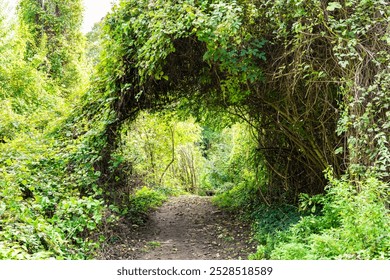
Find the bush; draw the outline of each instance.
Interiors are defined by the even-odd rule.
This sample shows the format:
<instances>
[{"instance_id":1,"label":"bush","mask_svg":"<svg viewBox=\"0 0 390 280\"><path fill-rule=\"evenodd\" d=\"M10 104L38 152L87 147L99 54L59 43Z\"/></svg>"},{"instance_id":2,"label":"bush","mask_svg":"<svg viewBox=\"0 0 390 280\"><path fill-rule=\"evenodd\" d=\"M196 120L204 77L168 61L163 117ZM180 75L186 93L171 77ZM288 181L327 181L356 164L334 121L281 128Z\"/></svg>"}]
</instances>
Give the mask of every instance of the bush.
<instances>
[{"instance_id":1,"label":"bush","mask_svg":"<svg viewBox=\"0 0 390 280\"><path fill-rule=\"evenodd\" d=\"M70 174L68 168L71 147L73 143L66 143L70 145L66 149L54 139L37 134L30 133L28 134L20 134L13 140L8 143L0 144L0 206L0 259L45 259L49 258L66 259L85 259L91 257L92 250L96 247L96 243L89 238L91 232L96 230L101 221L103 210L102 201L91 195L82 197L78 189L81 182L87 181L91 188L92 176L87 172L89 167L77 167L76 173Z\"/></svg>"},{"instance_id":2,"label":"bush","mask_svg":"<svg viewBox=\"0 0 390 280\"><path fill-rule=\"evenodd\" d=\"M256 253L251 255L249 259L268 259L276 243L282 239L283 239L283 232L293 225L300 221L301 215L294 206L288 205L281 205L269 207L264 205L258 205L251 215L251 219L253 222L254 239L259 243L258 249Z\"/></svg>"},{"instance_id":3,"label":"bush","mask_svg":"<svg viewBox=\"0 0 390 280\"><path fill-rule=\"evenodd\" d=\"M161 205L167 198L167 196L161 192L144 186L140 189L130 196L130 202L128 210L128 215L129 213L131 219L136 223L142 223L145 221L147 213L151 210Z\"/></svg>"},{"instance_id":4,"label":"bush","mask_svg":"<svg viewBox=\"0 0 390 280\"><path fill-rule=\"evenodd\" d=\"M358 182L353 182L345 178L337 180L328 175L330 183L323 201L323 208L320 215L310 215L301 218L299 222L287 229L272 235L268 235L266 241L260 240L264 245L260 246L257 253L251 257L255 258L288 259L390 259L390 235L388 230L390 225L389 211L384 204L388 198L388 185L375 178L371 177Z\"/></svg>"},{"instance_id":5,"label":"bush","mask_svg":"<svg viewBox=\"0 0 390 280\"><path fill-rule=\"evenodd\" d=\"M259 192L259 188L251 182L243 181L227 191L217 195L213 198L213 202L220 207L232 211L239 211L244 214L245 213L250 213L257 204L258 206L260 202L258 194Z\"/></svg>"}]
</instances>

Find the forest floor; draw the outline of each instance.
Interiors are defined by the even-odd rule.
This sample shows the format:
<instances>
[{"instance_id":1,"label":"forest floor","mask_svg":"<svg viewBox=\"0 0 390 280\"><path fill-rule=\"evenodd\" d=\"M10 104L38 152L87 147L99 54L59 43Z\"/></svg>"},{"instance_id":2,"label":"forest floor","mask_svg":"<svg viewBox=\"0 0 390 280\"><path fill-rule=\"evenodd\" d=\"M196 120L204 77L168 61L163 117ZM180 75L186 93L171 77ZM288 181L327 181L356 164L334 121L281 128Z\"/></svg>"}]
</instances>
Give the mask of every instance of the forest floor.
<instances>
[{"instance_id":1,"label":"forest floor","mask_svg":"<svg viewBox=\"0 0 390 280\"><path fill-rule=\"evenodd\" d=\"M248 255L256 251L255 243L251 242L250 227L231 213L222 211L212 204L210 197L190 196L180 196L171 198L156 210L150 213L146 223L142 226L133 225L130 221L123 219L109 229L106 243L102 247L97 257L98 259L152 260L206 260L217 259L221 260L236 259L247 259Z\"/></svg>"}]
</instances>

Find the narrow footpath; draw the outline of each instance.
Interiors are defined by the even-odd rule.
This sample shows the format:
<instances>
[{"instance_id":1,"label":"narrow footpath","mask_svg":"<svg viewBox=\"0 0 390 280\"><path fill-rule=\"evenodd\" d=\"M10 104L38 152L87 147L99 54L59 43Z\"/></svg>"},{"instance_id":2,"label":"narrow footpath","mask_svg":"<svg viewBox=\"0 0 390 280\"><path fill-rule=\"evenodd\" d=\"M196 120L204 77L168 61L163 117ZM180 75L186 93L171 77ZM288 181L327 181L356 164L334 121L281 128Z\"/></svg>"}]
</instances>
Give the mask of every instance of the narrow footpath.
<instances>
[{"instance_id":1,"label":"narrow footpath","mask_svg":"<svg viewBox=\"0 0 390 280\"><path fill-rule=\"evenodd\" d=\"M142 226L133 225L128 221L122 220L108 231L107 241L103 246L98 255L98 259L115 260L207 260L216 259L223 260L236 259L247 259L249 254L256 251L256 245L250 242L250 227L239 220L233 214L222 211L212 204L210 197L190 196L180 196L171 198L159 208L151 213L146 224Z\"/></svg>"}]
</instances>

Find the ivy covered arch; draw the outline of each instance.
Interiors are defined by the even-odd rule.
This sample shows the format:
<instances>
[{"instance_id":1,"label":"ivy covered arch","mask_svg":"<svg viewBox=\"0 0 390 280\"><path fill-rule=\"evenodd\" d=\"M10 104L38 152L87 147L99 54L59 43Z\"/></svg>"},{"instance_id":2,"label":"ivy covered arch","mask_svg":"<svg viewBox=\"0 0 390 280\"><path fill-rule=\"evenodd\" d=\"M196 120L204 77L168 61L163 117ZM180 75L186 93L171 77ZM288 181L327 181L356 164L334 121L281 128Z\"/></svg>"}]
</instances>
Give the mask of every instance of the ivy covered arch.
<instances>
[{"instance_id":1,"label":"ivy covered arch","mask_svg":"<svg viewBox=\"0 0 390 280\"><path fill-rule=\"evenodd\" d=\"M173 105L181 105L194 112L231 112L248 122L256 130L259 154L263 157L271 176L266 193L271 196L296 197L300 192L317 193L322 192L326 183L322 173L330 165L338 176L345 171L351 159L348 158L349 146L346 136L354 133L349 127L337 126L341 115L348 116L348 102L356 88L375 84L377 75L385 68L386 63L375 66L367 60L367 67L375 70L361 81L353 80L356 75L368 74L356 62L357 57L366 57L373 42L365 39L386 33L386 22L377 12L386 8L382 2L375 6L362 3L356 8L350 8L340 11L342 7L327 5L321 1L256 1L219 1L195 0L175 1L149 0L135 1L129 0L120 2L105 19L103 31L104 46L92 88L85 97L83 110L90 120L100 124L94 145L98 154L94 167L101 172L101 182L109 182L111 153L116 149L121 125L125 120L133 120L142 109L160 110ZM370 13L377 28L363 30L364 22L353 19L360 17L363 11ZM377 120L384 126L383 107L376 102L377 112L369 116L369 122ZM359 34L359 39L350 38L341 28L350 29ZM344 44L350 45L347 53L343 48Z\"/></svg>"}]
</instances>

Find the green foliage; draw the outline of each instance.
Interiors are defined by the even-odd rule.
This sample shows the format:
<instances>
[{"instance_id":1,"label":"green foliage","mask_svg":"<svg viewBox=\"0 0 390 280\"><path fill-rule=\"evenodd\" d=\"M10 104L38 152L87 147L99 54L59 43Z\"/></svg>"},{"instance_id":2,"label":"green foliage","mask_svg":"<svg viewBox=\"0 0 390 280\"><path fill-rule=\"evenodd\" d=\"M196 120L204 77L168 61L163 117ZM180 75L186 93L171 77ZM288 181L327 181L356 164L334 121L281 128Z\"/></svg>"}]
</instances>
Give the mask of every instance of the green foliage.
<instances>
[{"instance_id":1,"label":"green foliage","mask_svg":"<svg viewBox=\"0 0 390 280\"><path fill-rule=\"evenodd\" d=\"M204 155L207 161L203 170L202 181L202 188L204 192L211 191L215 192L217 195L214 200L219 206L236 211L250 212L260 203L268 203L267 196L267 179L266 170L261 158L256 156L256 144L250 126L243 124L237 123L232 126L224 129L220 132L206 133L205 140Z\"/></svg>"},{"instance_id":2,"label":"green foliage","mask_svg":"<svg viewBox=\"0 0 390 280\"><path fill-rule=\"evenodd\" d=\"M49 258L66 259L84 259L89 257L96 244L89 237L88 232L94 231L101 222L103 210L102 201L92 196L80 198L80 194L75 183L84 175L80 171L78 175L69 176L67 172L70 153L63 146L59 145L56 139L44 137L38 133L35 135L31 134L21 134L11 142L0 145L0 195L1 199L0 226L2 230L0 234L0 259L45 259Z\"/></svg>"},{"instance_id":3,"label":"green foliage","mask_svg":"<svg viewBox=\"0 0 390 280\"><path fill-rule=\"evenodd\" d=\"M79 30L82 11L80 0L21 0L19 6L19 26L12 25L0 10L0 250L0 259L82 259L91 257L105 209L103 198L118 212L141 222L149 210L159 206L167 197L185 191L202 194L209 190L217 192L215 203L230 210L244 212L254 223L259 249L251 258L294 259L389 259L390 248L388 199L389 155L389 37L388 26L390 11L386 1L351 0L340 2L290 0L270 1L161 1L120 1L98 30L89 34L89 42L98 44L89 48L89 62L96 65L91 86L79 101L78 96L87 86L83 74L92 72L84 65L83 40ZM160 115L140 112L178 109L185 115L189 112L204 123L221 130L202 129L193 119L180 120L175 114ZM296 203L299 197L301 216L291 207L269 207L276 201ZM324 179L322 171L332 166L335 174ZM323 192L327 180L329 184L325 194L317 195Z\"/></svg>"},{"instance_id":4,"label":"green foliage","mask_svg":"<svg viewBox=\"0 0 390 280\"><path fill-rule=\"evenodd\" d=\"M364 181L352 183L348 180L337 180L330 177L330 183L328 191L322 200L323 206L321 215L311 215L303 217L299 222L284 231L275 233L265 241L265 245L260 246L258 252L252 257L257 258L286 259L389 259L390 237L388 230L390 224L389 211L385 206L385 201L388 196L388 185L373 178L369 178Z\"/></svg>"},{"instance_id":5,"label":"green foliage","mask_svg":"<svg viewBox=\"0 0 390 280\"><path fill-rule=\"evenodd\" d=\"M314 214L320 212L322 206L326 201L324 195L320 194L320 195L309 196L308 194L302 193L299 195L300 201L300 211L308 211Z\"/></svg>"},{"instance_id":6,"label":"green foliage","mask_svg":"<svg viewBox=\"0 0 390 280\"><path fill-rule=\"evenodd\" d=\"M46 73L61 87L62 92L69 94L83 83L83 50L84 46L83 38L80 31L82 20L82 5L81 0L49 0L45 1L27 0L21 0L18 7L22 33L26 40L26 45L25 57L26 61L34 63L37 68Z\"/></svg>"},{"instance_id":7,"label":"green foliage","mask_svg":"<svg viewBox=\"0 0 390 280\"><path fill-rule=\"evenodd\" d=\"M180 189L194 193L198 192L200 172L203 166L203 159L200 152L199 145L201 134L201 128L191 119L181 121L172 114L149 114L144 112L126 129L126 133L122 138L123 145L120 150L123 158L131 163L133 173L142 177L142 180L149 186L163 186L167 188Z\"/></svg>"},{"instance_id":8,"label":"green foliage","mask_svg":"<svg viewBox=\"0 0 390 280\"><path fill-rule=\"evenodd\" d=\"M85 242L85 237L80 235L80 233L85 233L86 230L92 231L95 230L102 220L103 202L91 197L78 198L74 197L70 197L65 200L61 201L57 208L52 220L66 235L67 239L73 240L82 246Z\"/></svg>"},{"instance_id":9,"label":"green foliage","mask_svg":"<svg viewBox=\"0 0 390 280\"><path fill-rule=\"evenodd\" d=\"M300 221L301 215L296 208L290 205L278 205L269 207L264 205L259 205L251 212L250 218L253 222L254 239L258 242L257 252L249 256L249 259L269 259L272 252L277 241L283 238L283 232Z\"/></svg>"},{"instance_id":10,"label":"green foliage","mask_svg":"<svg viewBox=\"0 0 390 280\"><path fill-rule=\"evenodd\" d=\"M388 109L390 105L390 98L388 93L390 89L390 75L388 69L390 60L388 23L390 15L390 7L383 1L363 1L351 0L346 2L344 6L338 8L339 12L335 11L329 15L329 26L333 31L338 40L334 44L333 49L336 58L343 71L342 81L343 85L340 89L344 99L343 112L337 130L337 134L346 134L347 140L343 152L349 152L349 174L351 178L363 176L375 176L386 181L389 177L389 164L390 154L389 150L390 120L388 113Z\"/></svg>"},{"instance_id":11,"label":"green foliage","mask_svg":"<svg viewBox=\"0 0 390 280\"><path fill-rule=\"evenodd\" d=\"M88 64L92 66L90 67L95 67L99 62L100 54L102 50L102 41L101 37L102 33L101 29L101 23L95 23L91 31L86 34L87 43L87 47L86 56L89 62Z\"/></svg>"},{"instance_id":12,"label":"green foliage","mask_svg":"<svg viewBox=\"0 0 390 280\"><path fill-rule=\"evenodd\" d=\"M134 222L142 223L145 219L146 215L150 210L154 209L162 204L168 197L159 191L151 189L147 187L143 187L135 191L135 193L130 196L130 200L128 208L128 215L132 218Z\"/></svg>"},{"instance_id":13,"label":"green foliage","mask_svg":"<svg viewBox=\"0 0 390 280\"><path fill-rule=\"evenodd\" d=\"M245 181L238 184L232 188L216 196L213 200L218 206L232 211L240 211L244 214L249 212L256 206L261 202L258 194L259 190L252 182L245 182Z\"/></svg>"},{"instance_id":14,"label":"green foliage","mask_svg":"<svg viewBox=\"0 0 390 280\"><path fill-rule=\"evenodd\" d=\"M0 109L2 113L0 121L0 139L3 141L7 141L7 139L12 139L18 131L23 130L23 124L24 118L16 113L12 110L12 107L9 101L1 101L0 105Z\"/></svg>"},{"instance_id":15,"label":"green foliage","mask_svg":"<svg viewBox=\"0 0 390 280\"><path fill-rule=\"evenodd\" d=\"M83 259L90 258L97 244L96 235L92 239L91 231L98 232L104 211L103 201L97 197L101 194L101 189L96 185L98 177L91 164L82 164L82 160L91 162L91 155L86 155L82 139L69 138L72 134L63 134L53 132L53 128L57 129L63 118L67 116L72 101L63 99L64 90L56 77L46 71L42 62L47 60L46 40L43 36L41 42L32 49L33 45L23 24L16 25L10 21L6 21L0 11L1 40L0 46L0 127L0 259ZM37 4L37 1L23 1L21 9L25 11L33 7L28 4ZM68 72L77 86L83 86L75 73ZM71 11L67 16L68 24L72 26ZM55 51L65 51L64 57L73 54L64 49ZM72 95L78 95L73 87ZM58 42L53 37L50 43ZM83 191L90 189L88 194ZM35 54L28 53L33 50Z\"/></svg>"},{"instance_id":16,"label":"green foliage","mask_svg":"<svg viewBox=\"0 0 390 280\"><path fill-rule=\"evenodd\" d=\"M16 35L16 27L4 20L0 20L0 27L4 36L0 42L0 106L2 113L0 116L0 141L4 142L14 139L19 132L27 132L34 129L43 130L47 126L49 118L57 118L62 114L63 110L61 99L57 96L58 90L45 75L36 70L32 64L24 61L23 56L24 49L23 40ZM41 115L45 109L44 117Z\"/></svg>"}]
</instances>

